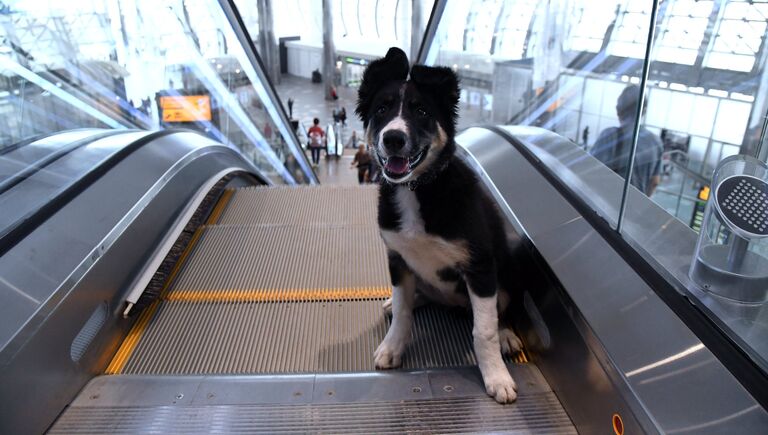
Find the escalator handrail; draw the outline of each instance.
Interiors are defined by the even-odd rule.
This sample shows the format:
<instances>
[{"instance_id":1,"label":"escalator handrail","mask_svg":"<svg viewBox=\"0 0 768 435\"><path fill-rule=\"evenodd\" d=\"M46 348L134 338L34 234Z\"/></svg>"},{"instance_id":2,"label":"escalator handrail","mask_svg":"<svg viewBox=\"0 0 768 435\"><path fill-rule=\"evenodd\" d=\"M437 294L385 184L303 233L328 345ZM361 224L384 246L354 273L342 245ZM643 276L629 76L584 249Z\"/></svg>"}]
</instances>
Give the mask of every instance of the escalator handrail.
<instances>
[{"instance_id":1,"label":"escalator handrail","mask_svg":"<svg viewBox=\"0 0 768 435\"><path fill-rule=\"evenodd\" d=\"M429 52L429 50L433 42L444 11L446 6L447 0L435 0L429 18L422 41L419 48L417 58L412 60L412 64L426 64L426 58Z\"/></svg>"},{"instance_id":2,"label":"escalator handrail","mask_svg":"<svg viewBox=\"0 0 768 435\"><path fill-rule=\"evenodd\" d=\"M672 283L602 217L574 190L553 171L544 164L529 147L501 127L492 125L481 127L494 133L504 139L524 157L559 193L637 274L698 338L755 399L763 407L768 409L768 376L753 359L706 315L696 304L692 304L685 295L687 291L682 284Z\"/></svg>"},{"instance_id":3,"label":"escalator handrail","mask_svg":"<svg viewBox=\"0 0 768 435\"><path fill-rule=\"evenodd\" d=\"M39 133L16 142L7 146L0 148L0 156L2 156L18 149L44 139L53 135L57 133Z\"/></svg>"},{"instance_id":4,"label":"escalator handrail","mask_svg":"<svg viewBox=\"0 0 768 435\"><path fill-rule=\"evenodd\" d=\"M136 150L157 139L184 130L174 129L167 129L153 132L134 141L117 151L75 181L59 189L53 197L44 204L20 218L0 232L0 256L4 255L73 199L81 193ZM122 134L128 131L119 130Z\"/></svg>"},{"instance_id":5,"label":"escalator handrail","mask_svg":"<svg viewBox=\"0 0 768 435\"><path fill-rule=\"evenodd\" d=\"M310 180L310 184L319 184L319 180L307 156L301 148L298 136L291 126L290 120L285 110L285 108L272 82L265 73L266 69L263 62L247 29L236 5L234 0L219 0L219 3L236 36L241 44L246 55L251 62L258 76L266 91L269 95L278 114L298 148L294 150L294 156L302 162L302 167ZM287 143L290 146L294 144Z\"/></svg>"},{"instance_id":6,"label":"escalator handrail","mask_svg":"<svg viewBox=\"0 0 768 435\"><path fill-rule=\"evenodd\" d=\"M23 181L32 176L39 171L75 150L82 147L104 138L122 133L137 130L109 130L96 133L91 136L72 142L64 147L60 148L27 166L22 170L10 177L0 183L0 195L8 191Z\"/></svg>"}]
</instances>

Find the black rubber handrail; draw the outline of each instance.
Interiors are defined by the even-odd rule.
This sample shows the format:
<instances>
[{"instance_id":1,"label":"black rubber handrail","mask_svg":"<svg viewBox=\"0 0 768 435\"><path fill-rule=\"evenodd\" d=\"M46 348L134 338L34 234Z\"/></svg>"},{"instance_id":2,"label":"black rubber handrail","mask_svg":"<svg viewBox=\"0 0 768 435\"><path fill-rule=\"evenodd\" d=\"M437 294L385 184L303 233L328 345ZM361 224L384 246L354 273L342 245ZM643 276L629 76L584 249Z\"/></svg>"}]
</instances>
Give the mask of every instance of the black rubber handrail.
<instances>
[{"instance_id":1,"label":"black rubber handrail","mask_svg":"<svg viewBox=\"0 0 768 435\"><path fill-rule=\"evenodd\" d=\"M73 182L59 190L49 201L18 219L0 232L0 256L4 255L43 223L110 170L139 148L159 138L185 130L173 129L168 129L151 133L131 143L114 153L98 165Z\"/></svg>"},{"instance_id":2,"label":"black rubber handrail","mask_svg":"<svg viewBox=\"0 0 768 435\"><path fill-rule=\"evenodd\" d=\"M251 37L237 6L235 0L219 0L219 3L235 34L242 46L244 52L254 68L260 80L272 101L271 102L275 107L281 120L285 125L295 141L299 156L309 169L308 178L318 184L320 184L319 179L307 156L301 148L300 142L296 133L291 126L290 119L286 111L281 99L267 73L267 70L256 48L254 41Z\"/></svg>"},{"instance_id":3,"label":"black rubber handrail","mask_svg":"<svg viewBox=\"0 0 768 435\"><path fill-rule=\"evenodd\" d=\"M0 148L0 157L8 153L16 150L20 148L46 138L57 133L40 133L24 139L7 146Z\"/></svg>"},{"instance_id":4,"label":"black rubber handrail","mask_svg":"<svg viewBox=\"0 0 768 435\"><path fill-rule=\"evenodd\" d=\"M768 376L754 360L726 333L718 328L715 322L685 296L689 292L684 288L679 288L671 282L647 260L583 199L538 158L525 144L505 130L497 126L483 126L507 141L511 145L535 168L620 256L657 295L686 325L731 373L762 407L768 409Z\"/></svg>"},{"instance_id":5,"label":"black rubber handrail","mask_svg":"<svg viewBox=\"0 0 768 435\"><path fill-rule=\"evenodd\" d=\"M136 131L134 130L109 130L107 131L97 132L89 137L73 142L51 153L29 165L22 170L10 177L0 183L0 195L6 192L47 166L77 149L101 139L128 131Z\"/></svg>"}]
</instances>

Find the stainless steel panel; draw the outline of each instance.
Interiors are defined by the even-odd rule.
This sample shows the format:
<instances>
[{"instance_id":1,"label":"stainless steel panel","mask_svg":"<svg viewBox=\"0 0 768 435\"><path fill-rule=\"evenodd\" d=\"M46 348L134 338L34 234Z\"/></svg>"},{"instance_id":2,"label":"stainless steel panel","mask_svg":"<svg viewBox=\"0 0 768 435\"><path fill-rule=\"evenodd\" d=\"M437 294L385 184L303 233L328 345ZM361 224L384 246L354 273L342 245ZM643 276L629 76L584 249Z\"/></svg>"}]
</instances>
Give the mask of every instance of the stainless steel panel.
<instances>
[{"instance_id":1,"label":"stainless steel panel","mask_svg":"<svg viewBox=\"0 0 768 435\"><path fill-rule=\"evenodd\" d=\"M196 134L183 133L165 137L142 147L81 193L0 259L0 274L3 278L0 294L3 304L19 307L8 298L10 285L22 290L34 287L48 296L38 302L35 313L24 320L24 327L4 320L1 327L19 331L0 352L3 368L0 374L0 433L39 433L45 429L91 377L104 369L132 322L121 318L123 294L127 291L135 273L189 199L210 175L231 167L246 169L251 167L232 151ZM96 307L105 302L108 307L108 319L86 349L77 364L70 357L72 342ZM133 209L157 182L164 186L152 200L135 213ZM162 179L175 163L194 153L172 179Z\"/></svg>"},{"instance_id":2,"label":"stainless steel panel","mask_svg":"<svg viewBox=\"0 0 768 435\"><path fill-rule=\"evenodd\" d=\"M559 318L552 316L547 304L555 295L542 295L532 298L544 322L537 330L548 330L548 340L543 339L534 326L526 334L534 356L555 391L561 391L563 404L581 430L581 422L598 421L608 410L594 408L579 391L614 391L632 410L645 430L673 433L720 433L727 431L734 433L763 432L768 426L768 415L729 372L622 259L533 168L514 165L525 159L511 146L482 132L473 132L473 137L486 137L482 140L464 141L464 133L457 140L467 148L485 169L490 181L506 200L538 251L566 290L565 300L553 305L566 305ZM575 323L584 341L577 336L565 342L555 340L568 334L561 328L572 328ZM539 215L545 210L561 216L578 216L563 221ZM525 170L524 183L509 175L511 163L515 171ZM537 141L526 142L540 158L544 155ZM503 144L494 148L486 143L494 141ZM574 156L574 165L585 164ZM527 130L520 129L523 139ZM533 136L537 129L528 129ZM570 319L561 317L567 312Z\"/></svg>"},{"instance_id":3,"label":"stainless steel panel","mask_svg":"<svg viewBox=\"0 0 768 435\"><path fill-rule=\"evenodd\" d=\"M100 377L91 382L51 429L50 433L75 433L92 432L133 433L151 430L162 433L232 433L239 432L258 433L306 432L315 433L475 433L482 432L526 434L576 433L574 427L535 367L528 365L511 366L513 376L521 380L518 400L512 405L499 405L486 396L476 369L424 371L418 373L398 372L305 376L219 377L156 377L122 376ZM450 397L444 397L446 386L457 386Z\"/></svg>"}]
</instances>

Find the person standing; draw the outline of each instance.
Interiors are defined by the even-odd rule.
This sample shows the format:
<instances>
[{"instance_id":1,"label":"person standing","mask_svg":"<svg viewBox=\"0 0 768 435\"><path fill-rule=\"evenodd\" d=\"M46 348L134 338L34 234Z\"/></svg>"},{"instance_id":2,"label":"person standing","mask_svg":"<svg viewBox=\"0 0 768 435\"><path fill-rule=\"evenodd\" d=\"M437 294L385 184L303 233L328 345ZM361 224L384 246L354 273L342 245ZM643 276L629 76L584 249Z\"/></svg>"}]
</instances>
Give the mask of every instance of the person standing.
<instances>
[{"instance_id":1,"label":"person standing","mask_svg":"<svg viewBox=\"0 0 768 435\"><path fill-rule=\"evenodd\" d=\"M357 148L358 146L358 140L357 135L355 130L353 130L351 135L346 145L347 148Z\"/></svg>"},{"instance_id":2,"label":"person standing","mask_svg":"<svg viewBox=\"0 0 768 435\"><path fill-rule=\"evenodd\" d=\"M313 164L316 168L319 164L321 149L325 147L326 135L325 131L319 126L319 118L313 118L313 126L308 130L309 142L309 146L311 153Z\"/></svg>"},{"instance_id":3,"label":"person standing","mask_svg":"<svg viewBox=\"0 0 768 435\"><path fill-rule=\"evenodd\" d=\"M617 101L616 110L619 121L619 127L610 127L601 132L589 153L622 177L626 176L632 144L632 137L636 111L640 93L640 88L635 85L629 85L622 92ZM660 181L661 158L663 149L660 139L654 134L641 125L639 129L636 153L630 183L650 198ZM646 100L642 113L644 114L648 104Z\"/></svg>"},{"instance_id":4,"label":"person standing","mask_svg":"<svg viewBox=\"0 0 768 435\"><path fill-rule=\"evenodd\" d=\"M364 146L360 145L357 152L354 157L353 161L350 167L357 166L358 172L358 180L359 184L363 184L367 181L366 176L371 166L371 158L370 154L366 151Z\"/></svg>"}]
</instances>

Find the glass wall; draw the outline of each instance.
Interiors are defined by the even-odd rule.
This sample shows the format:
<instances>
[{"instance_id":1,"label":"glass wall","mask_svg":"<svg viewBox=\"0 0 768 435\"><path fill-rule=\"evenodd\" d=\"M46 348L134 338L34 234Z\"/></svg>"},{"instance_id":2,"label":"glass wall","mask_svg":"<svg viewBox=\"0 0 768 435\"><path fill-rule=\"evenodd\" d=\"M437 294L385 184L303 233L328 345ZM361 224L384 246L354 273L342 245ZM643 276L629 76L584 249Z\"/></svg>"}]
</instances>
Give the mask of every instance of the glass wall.
<instances>
[{"instance_id":1,"label":"glass wall","mask_svg":"<svg viewBox=\"0 0 768 435\"><path fill-rule=\"evenodd\" d=\"M546 132L537 133L543 139L532 146L548 167L622 235L624 239L664 274L677 280L675 288L688 297L755 362L768 371L768 313L765 309L768 292L768 213L768 185L762 164L768 157L768 42L768 1L746 0L552 0L547 2L477 0L447 3L425 62L453 67L462 80L460 127L488 124L539 126L571 141L558 140L558 155L547 154ZM741 170L748 175L727 185L730 190L721 197L717 189ZM707 236L708 252L696 251L696 239L701 231ZM654 32L651 49L647 50L652 23ZM729 289L730 296L715 292L716 288ZM712 173L723 162L729 167L725 170ZM705 219L717 210L720 218ZM718 204L708 198L726 198Z\"/></svg>"},{"instance_id":2,"label":"glass wall","mask_svg":"<svg viewBox=\"0 0 768 435\"><path fill-rule=\"evenodd\" d=\"M0 9L2 41L0 45L0 122L2 126L0 148L36 136L82 127L155 129L177 127L194 129L239 150L275 183L308 183L311 171L290 128L282 121L280 112L261 80L218 2L199 0L120 0L77 0L67 1L5 1Z\"/></svg>"},{"instance_id":3,"label":"glass wall","mask_svg":"<svg viewBox=\"0 0 768 435\"><path fill-rule=\"evenodd\" d=\"M460 128L484 124L537 125L564 136L621 175L626 172L635 118L618 113L636 103L648 37L652 0L576 1L477 1L447 3L426 63L451 66L462 79ZM768 3L761 1L717 0L667 0L659 2L654 43L650 56L650 65L637 158L630 183L674 216L697 230L698 193L710 180L714 167L725 157L739 153L757 156L768 93L768 79L764 70L768 56L765 43ZM605 217L615 225L616 207L602 204ZM614 196L610 200L612 205L621 198Z\"/></svg>"},{"instance_id":4,"label":"glass wall","mask_svg":"<svg viewBox=\"0 0 768 435\"><path fill-rule=\"evenodd\" d=\"M592 150L618 173L624 173L629 163L629 148L616 153L608 149L611 142L629 135L636 120L632 95L623 94L629 84L637 83L645 53L650 21L637 18L650 11L650 1L560 1L540 2L524 1L488 1L448 2L427 57L427 63L450 66L459 76L462 83L459 128L487 124L512 124L538 126L567 137L581 148ZM589 183L582 183L583 195L604 218L616 227L622 196L621 182L602 195L591 193ZM615 37L606 39L606 33Z\"/></svg>"}]
</instances>

